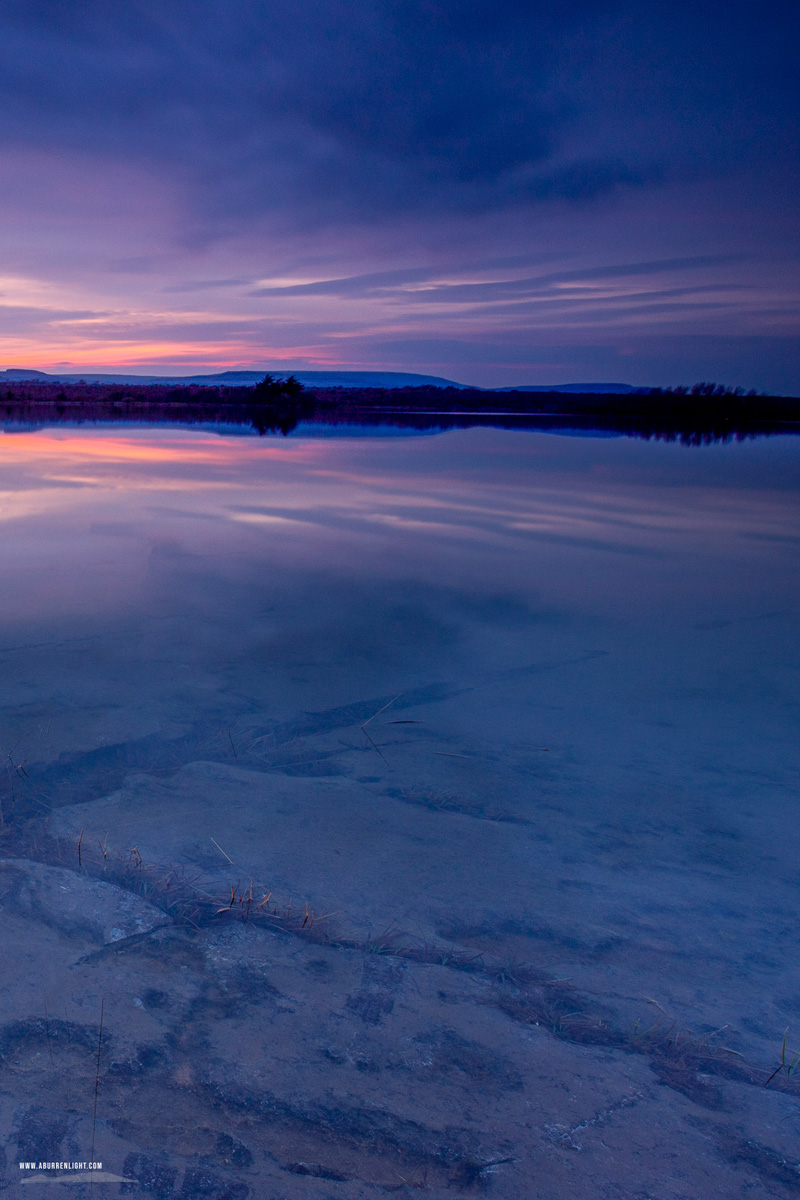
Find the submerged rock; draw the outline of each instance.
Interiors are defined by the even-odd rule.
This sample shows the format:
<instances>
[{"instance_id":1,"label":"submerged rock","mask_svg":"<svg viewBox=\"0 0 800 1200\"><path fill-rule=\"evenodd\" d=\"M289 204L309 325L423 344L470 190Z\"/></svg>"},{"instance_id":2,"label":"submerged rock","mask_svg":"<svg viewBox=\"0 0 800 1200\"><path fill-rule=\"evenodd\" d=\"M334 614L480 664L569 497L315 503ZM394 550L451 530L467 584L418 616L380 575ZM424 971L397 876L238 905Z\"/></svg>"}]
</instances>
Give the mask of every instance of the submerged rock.
<instances>
[{"instance_id":1,"label":"submerged rock","mask_svg":"<svg viewBox=\"0 0 800 1200\"><path fill-rule=\"evenodd\" d=\"M1 859L0 864L0 883L5 893L5 903L67 935L79 934L108 945L173 923L166 914L131 891L73 870L24 859Z\"/></svg>"}]
</instances>

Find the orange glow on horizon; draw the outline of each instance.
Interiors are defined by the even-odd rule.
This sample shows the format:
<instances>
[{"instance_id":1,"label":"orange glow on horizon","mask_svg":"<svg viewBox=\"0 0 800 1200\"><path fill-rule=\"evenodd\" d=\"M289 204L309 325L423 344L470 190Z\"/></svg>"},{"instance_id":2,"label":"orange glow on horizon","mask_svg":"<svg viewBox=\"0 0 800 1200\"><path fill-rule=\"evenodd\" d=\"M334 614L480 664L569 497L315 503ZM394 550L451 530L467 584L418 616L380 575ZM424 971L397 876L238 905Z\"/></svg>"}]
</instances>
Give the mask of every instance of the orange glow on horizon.
<instances>
[{"instance_id":1,"label":"orange glow on horizon","mask_svg":"<svg viewBox=\"0 0 800 1200\"><path fill-rule=\"evenodd\" d=\"M179 342L122 342L92 341L45 344L5 339L0 343L0 369L27 369L59 374L127 373L137 371L147 374L162 374L165 368L197 374L229 370L266 370L265 363L305 363L294 369L348 369L348 364L340 362L327 348L316 346L275 347L248 344Z\"/></svg>"}]
</instances>

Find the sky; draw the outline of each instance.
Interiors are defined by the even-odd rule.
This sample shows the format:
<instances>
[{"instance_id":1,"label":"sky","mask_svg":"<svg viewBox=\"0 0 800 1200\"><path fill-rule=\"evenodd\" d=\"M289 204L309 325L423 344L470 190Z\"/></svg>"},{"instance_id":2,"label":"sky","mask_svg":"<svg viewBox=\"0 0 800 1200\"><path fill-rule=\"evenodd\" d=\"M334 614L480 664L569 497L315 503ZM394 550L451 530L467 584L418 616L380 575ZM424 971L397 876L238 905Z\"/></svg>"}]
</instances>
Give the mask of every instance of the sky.
<instances>
[{"instance_id":1,"label":"sky","mask_svg":"<svg viewBox=\"0 0 800 1200\"><path fill-rule=\"evenodd\" d=\"M487 387L603 380L660 386L708 380L800 395L797 46L800 42L800 10L788 3L703 0L651 4L586 0L269 0L126 0L0 0L0 367L178 374L253 368L414 371Z\"/></svg>"}]
</instances>

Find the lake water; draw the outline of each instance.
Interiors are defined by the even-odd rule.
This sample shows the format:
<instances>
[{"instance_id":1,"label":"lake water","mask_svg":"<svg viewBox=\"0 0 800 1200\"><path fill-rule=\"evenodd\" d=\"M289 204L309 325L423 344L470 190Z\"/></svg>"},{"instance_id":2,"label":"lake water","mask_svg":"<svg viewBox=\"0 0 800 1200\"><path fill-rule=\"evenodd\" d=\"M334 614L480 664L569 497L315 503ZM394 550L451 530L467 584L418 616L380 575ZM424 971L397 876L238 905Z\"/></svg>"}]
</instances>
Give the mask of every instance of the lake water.
<instances>
[{"instance_id":1,"label":"lake water","mask_svg":"<svg viewBox=\"0 0 800 1200\"><path fill-rule=\"evenodd\" d=\"M2 1177L12 1194L28 1194L19 1162L103 1162L92 1182L75 1168L72 1194L283 1200L491 1194L501 1200L589 1197L678 1200L796 1195L800 1188L800 1044L798 747L800 440L787 436L706 447L482 428L412 436L302 427L290 438L235 436L210 429L90 426L9 431L0 437L3 854ZM32 1176L37 1195L63 1195L68 1170Z\"/></svg>"}]
</instances>

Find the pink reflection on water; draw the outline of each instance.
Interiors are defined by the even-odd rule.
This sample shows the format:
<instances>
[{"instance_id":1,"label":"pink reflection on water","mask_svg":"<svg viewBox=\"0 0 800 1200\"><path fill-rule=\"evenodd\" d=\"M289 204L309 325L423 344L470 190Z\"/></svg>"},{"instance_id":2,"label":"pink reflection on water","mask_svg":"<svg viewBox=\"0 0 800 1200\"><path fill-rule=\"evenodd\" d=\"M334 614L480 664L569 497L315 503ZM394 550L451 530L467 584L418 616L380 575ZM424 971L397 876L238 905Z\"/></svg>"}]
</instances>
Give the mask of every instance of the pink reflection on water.
<instances>
[{"instance_id":1,"label":"pink reflection on water","mask_svg":"<svg viewBox=\"0 0 800 1200\"><path fill-rule=\"evenodd\" d=\"M797 497L768 485L768 474L743 491L734 476L705 480L698 471L677 484L668 471L687 462L710 463L714 457L689 459L679 448L603 442L577 444L575 440L480 429L417 438L268 438L220 436L205 430L80 428L0 435L0 515L6 568L0 588L7 618L33 612L133 608L154 547L209 563L209 570L222 573L232 561L267 564L269 571L316 569L354 577L417 578L475 589L502 588L525 595L539 594L558 604L619 607L629 596L679 597L688 572L712 596L721 572L746 574L775 554L775 539L790 538L800 523ZM743 462L748 452L742 447L731 462Z\"/></svg>"}]
</instances>

